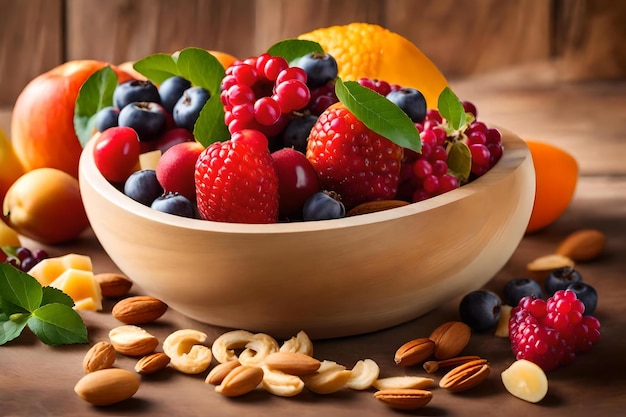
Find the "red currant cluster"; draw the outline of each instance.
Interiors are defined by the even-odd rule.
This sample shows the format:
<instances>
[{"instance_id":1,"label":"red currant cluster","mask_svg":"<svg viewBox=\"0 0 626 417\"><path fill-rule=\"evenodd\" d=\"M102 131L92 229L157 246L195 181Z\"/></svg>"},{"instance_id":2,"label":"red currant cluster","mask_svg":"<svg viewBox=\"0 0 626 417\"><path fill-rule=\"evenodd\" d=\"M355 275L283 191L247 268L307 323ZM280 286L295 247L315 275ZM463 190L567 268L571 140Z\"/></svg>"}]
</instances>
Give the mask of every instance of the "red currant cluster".
<instances>
[{"instance_id":1,"label":"red currant cluster","mask_svg":"<svg viewBox=\"0 0 626 417\"><path fill-rule=\"evenodd\" d=\"M19 246L21 247L4 248L0 253L0 260L12 265L16 268L21 270L27 272L38 263L42 260L49 257L48 253L42 249L36 249L32 251L25 247Z\"/></svg>"}]
</instances>

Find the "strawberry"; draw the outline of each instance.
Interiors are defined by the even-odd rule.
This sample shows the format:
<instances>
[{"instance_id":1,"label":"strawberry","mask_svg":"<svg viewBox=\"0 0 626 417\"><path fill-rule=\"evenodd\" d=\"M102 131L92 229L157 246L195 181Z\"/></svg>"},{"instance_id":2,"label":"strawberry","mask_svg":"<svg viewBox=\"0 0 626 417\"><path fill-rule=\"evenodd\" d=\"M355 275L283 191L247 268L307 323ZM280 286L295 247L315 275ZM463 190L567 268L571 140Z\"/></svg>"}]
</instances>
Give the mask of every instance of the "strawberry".
<instances>
[{"instance_id":1,"label":"strawberry","mask_svg":"<svg viewBox=\"0 0 626 417\"><path fill-rule=\"evenodd\" d=\"M278 178L273 165L273 160L268 149L268 140L261 132L250 130L243 130L233 134L230 140L213 143L202 152L198 158L195 169L195 180L198 210L201 217L206 220L236 223L277 223L279 202L278 193Z\"/></svg>"},{"instance_id":2,"label":"strawberry","mask_svg":"<svg viewBox=\"0 0 626 417\"><path fill-rule=\"evenodd\" d=\"M403 148L369 129L340 102L331 106L320 115L309 136L306 155L318 174L322 188L337 192L348 209L364 202L395 198L398 188Z\"/></svg>"}]
</instances>

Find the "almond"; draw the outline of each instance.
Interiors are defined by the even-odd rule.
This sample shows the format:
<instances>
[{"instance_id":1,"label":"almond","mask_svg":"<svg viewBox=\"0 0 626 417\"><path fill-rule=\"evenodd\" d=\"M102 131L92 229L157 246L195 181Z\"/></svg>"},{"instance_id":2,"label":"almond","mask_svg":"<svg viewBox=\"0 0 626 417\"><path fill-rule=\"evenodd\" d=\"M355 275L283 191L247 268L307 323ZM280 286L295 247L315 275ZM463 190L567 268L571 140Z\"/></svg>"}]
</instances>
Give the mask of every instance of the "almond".
<instances>
[{"instance_id":1,"label":"almond","mask_svg":"<svg viewBox=\"0 0 626 417\"><path fill-rule=\"evenodd\" d=\"M362 203L354 207L347 212L346 216L352 216L377 212L394 208L405 206L409 204L407 201L399 200L376 200L378 201L373 201Z\"/></svg>"},{"instance_id":2,"label":"almond","mask_svg":"<svg viewBox=\"0 0 626 417\"><path fill-rule=\"evenodd\" d=\"M170 359L165 353L161 352L157 352L150 354L143 357L137 362L134 368L137 373L142 374L151 374L159 371L165 368L170 363Z\"/></svg>"},{"instance_id":3,"label":"almond","mask_svg":"<svg viewBox=\"0 0 626 417\"><path fill-rule=\"evenodd\" d=\"M595 259L604 251L606 240L604 233L595 229L583 229L572 233L565 238L557 247L556 254L567 257L575 262L589 261Z\"/></svg>"},{"instance_id":4,"label":"almond","mask_svg":"<svg viewBox=\"0 0 626 417\"><path fill-rule=\"evenodd\" d=\"M94 372L103 369L111 368L116 358L116 352L113 346L109 343L102 341L93 345L86 354L83 360L83 368L86 373Z\"/></svg>"},{"instance_id":5,"label":"almond","mask_svg":"<svg viewBox=\"0 0 626 417\"><path fill-rule=\"evenodd\" d=\"M469 342L471 337L471 330L469 326L462 322L458 321L451 321L442 324L433 331L429 337L435 343L434 352L434 356L440 360L452 358L462 352Z\"/></svg>"},{"instance_id":6,"label":"almond","mask_svg":"<svg viewBox=\"0 0 626 417\"><path fill-rule=\"evenodd\" d=\"M149 296L134 296L123 299L114 305L112 311L113 316L120 321L126 324L143 324L153 322L162 316L168 310L168 305L159 299Z\"/></svg>"},{"instance_id":7,"label":"almond","mask_svg":"<svg viewBox=\"0 0 626 417\"><path fill-rule=\"evenodd\" d=\"M234 397L243 395L252 391L262 382L264 373L262 367L241 365L233 369L223 380L221 384L215 387L215 391L223 395L230 397Z\"/></svg>"},{"instance_id":8,"label":"almond","mask_svg":"<svg viewBox=\"0 0 626 417\"><path fill-rule=\"evenodd\" d=\"M152 353L157 347L159 342L157 338L138 326L130 325L123 325L115 328L110 331L109 334L110 343L118 353L128 356L143 356Z\"/></svg>"},{"instance_id":9,"label":"almond","mask_svg":"<svg viewBox=\"0 0 626 417\"><path fill-rule=\"evenodd\" d=\"M442 368L457 366L471 361L480 359L480 357L471 355L469 356L462 356L451 358L445 360L439 361L428 361L423 364L424 370L428 373L434 373L438 370Z\"/></svg>"},{"instance_id":10,"label":"almond","mask_svg":"<svg viewBox=\"0 0 626 417\"><path fill-rule=\"evenodd\" d=\"M224 363L220 363L213 368L208 374L204 382L213 385L220 385L224 379L231 371L237 367L241 366L241 363L236 359Z\"/></svg>"},{"instance_id":11,"label":"almond","mask_svg":"<svg viewBox=\"0 0 626 417\"><path fill-rule=\"evenodd\" d=\"M407 342L404 344L396 351L394 359L395 363L402 366L412 366L424 361L433 355L435 347L435 342L429 338L419 338Z\"/></svg>"},{"instance_id":12,"label":"almond","mask_svg":"<svg viewBox=\"0 0 626 417\"><path fill-rule=\"evenodd\" d=\"M286 373L292 375L304 375L313 373L317 371L321 365L320 361L306 354L294 352L274 352L265 357L264 361L268 368Z\"/></svg>"},{"instance_id":13,"label":"almond","mask_svg":"<svg viewBox=\"0 0 626 417\"><path fill-rule=\"evenodd\" d=\"M474 387L484 381L488 376L491 371L486 359L479 359L468 362L454 368L442 377L439 384L440 387L452 392L458 392L467 390Z\"/></svg>"},{"instance_id":14,"label":"almond","mask_svg":"<svg viewBox=\"0 0 626 417\"><path fill-rule=\"evenodd\" d=\"M75 386L74 390L79 397L92 404L98 406L106 406L118 403L131 397L138 391L140 384L140 377L136 374L128 370L115 368L109 368L96 371L87 374L80 379Z\"/></svg>"},{"instance_id":15,"label":"almond","mask_svg":"<svg viewBox=\"0 0 626 417\"><path fill-rule=\"evenodd\" d=\"M100 273L93 276L100 285L102 296L105 298L120 298L127 295L134 283L124 275L116 273Z\"/></svg>"},{"instance_id":16,"label":"almond","mask_svg":"<svg viewBox=\"0 0 626 417\"><path fill-rule=\"evenodd\" d=\"M411 410L421 408L427 405L432 400L432 392L419 389L384 389L386 390L381 390L374 393L374 397L388 406L395 409L406 410Z\"/></svg>"}]
</instances>

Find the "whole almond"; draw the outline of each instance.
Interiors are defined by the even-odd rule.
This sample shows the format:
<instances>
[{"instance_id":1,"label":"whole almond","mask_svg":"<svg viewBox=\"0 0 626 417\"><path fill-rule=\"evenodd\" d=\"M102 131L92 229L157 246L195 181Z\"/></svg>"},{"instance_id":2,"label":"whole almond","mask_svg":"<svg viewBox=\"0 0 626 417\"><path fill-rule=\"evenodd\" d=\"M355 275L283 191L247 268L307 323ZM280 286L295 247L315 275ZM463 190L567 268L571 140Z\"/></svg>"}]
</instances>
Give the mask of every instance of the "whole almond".
<instances>
[{"instance_id":1,"label":"whole almond","mask_svg":"<svg viewBox=\"0 0 626 417\"><path fill-rule=\"evenodd\" d=\"M86 373L94 372L98 370L110 368L112 367L116 359L116 352L114 348L110 343L102 341L93 345L86 354L83 360L83 368Z\"/></svg>"},{"instance_id":2,"label":"whole almond","mask_svg":"<svg viewBox=\"0 0 626 417\"><path fill-rule=\"evenodd\" d=\"M434 355L438 360L448 359L456 356L463 351L469 342L471 337L471 330L469 326L462 322L458 321L451 321L442 324L433 331L429 337L434 343Z\"/></svg>"},{"instance_id":3,"label":"whole almond","mask_svg":"<svg viewBox=\"0 0 626 417\"><path fill-rule=\"evenodd\" d=\"M394 358L395 363L402 366L411 366L420 363L424 361L433 355L435 347L435 342L429 338L419 338L407 342L400 347L396 352Z\"/></svg>"},{"instance_id":4,"label":"whole almond","mask_svg":"<svg viewBox=\"0 0 626 417\"><path fill-rule=\"evenodd\" d=\"M159 299L149 296L134 296L123 299L114 305L112 311L113 316L120 321L126 324L143 324L153 322L162 316L168 310L168 305Z\"/></svg>"},{"instance_id":5,"label":"whole almond","mask_svg":"<svg viewBox=\"0 0 626 417\"><path fill-rule=\"evenodd\" d=\"M371 201L359 204L347 212L345 216L351 216L372 213L390 209L405 206L409 204L407 201L399 200L378 200L374 201Z\"/></svg>"},{"instance_id":6,"label":"whole almond","mask_svg":"<svg viewBox=\"0 0 626 417\"><path fill-rule=\"evenodd\" d=\"M317 371L321 365L320 361L306 354L294 352L274 352L265 357L264 362L269 368L283 372L292 375L304 375L313 373Z\"/></svg>"},{"instance_id":7,"label":"whole almond","mask_svg":"<svg viewBox=\"0 0 626 417\"><path fill-rule=\"evenodd\" d=\"M108 368L89 373L82 377L77 383L74 388L75 393L84 400L96 406L105 406L115 404L131 397L138 391L140 384L140 377L136 374L128 370L116 368Z\"/></svg>"},{"instance_id":8,"label":"whole almond","mask_svg":"<svg viewBox=\"0 0 626 417\"><path fill-rule=\"evenodd\" d=\"M170 363L170 359L165 353L161 352L157 352L150 354L143 357L136 363L135 367L135 371L140 374L150 374L155 373L165 368Z\"/></svg>"},{"instance_id":9,"label":"whole almond","mask_svg":"<svg viewBox=\"0 0 626 417\"><path fill-rule=\"evenodd\" d=\"M143 356L152 353L157 347L159 342L157 338L138 326L132 325L123 325L110 330L109 335L110 343L118 353L128 356Z\"/></svg>"},{"instance_id":10,"label":"whole almond","mask_svg":"<svg viewBox=\"0 0 626 417\"><path fill-rule=\"evenodd\" d=\"M440 387L452 392L458 392L467 390L474 387L484 381L488 376L491 371L486 359L479 359L473 361L467 362L454 368L442 377L439 384Z\"/></svg>"},{"instance_id":11,"label":"whole almond","mask_svg":"<svg viewBox=\"0 0 626 417\"><path fill-rule=\"evenodd\" d=\"M567 257L576 262L587 261L595 259L604 251L606 240L604 233L595 229L583 229L572 233L565 238L559 245L555 253Z\"/></svg>"},{"instance_id":12,"label":"whole almond","mask_svg":"<svg viewBox=\"0 0 626 417\"><path fill-rule=\"evenodd\" d=\"M217 364L208 374L204 382L213 385L220 385L226 376L234 369L242 365L237 359L234 360Z\"/></svg>"},{"instance_id":13,"label":"whole almond","mask_svg":"<svg viewBox=\"0 0 626 417\"><path fill-rule=\"evenodd\" d=\"M116 273L100 273L93 276L100 285L102 296L105 298L120 298L127 295L134 283L124 275Z\"/></svg>"},{"instance_id":14,"label":"whole almond","mask_svg":"<svg viewBox=\"0 0 626 417\"><path fill-rule=\"evenodd\" d=\"M262 382L264 373L262 367L241 365L235 368L224 378L221 384L215 387L215 391L223 395L230 397L234 397L243 395L252 391Z\"/></svg>"},{"instance_id":15,"label":"whole almond","mask_svg":"<svg viewBox=\"0 0 626 417\"><path fill-rule=\"evenodd\" d=\"M385 390L380 390L374 393L374 397L388 406L395 409L406 410L412 410L424 407L432 400L432 392L419 389L383 389Z\"/></svg>"}]
</instances>

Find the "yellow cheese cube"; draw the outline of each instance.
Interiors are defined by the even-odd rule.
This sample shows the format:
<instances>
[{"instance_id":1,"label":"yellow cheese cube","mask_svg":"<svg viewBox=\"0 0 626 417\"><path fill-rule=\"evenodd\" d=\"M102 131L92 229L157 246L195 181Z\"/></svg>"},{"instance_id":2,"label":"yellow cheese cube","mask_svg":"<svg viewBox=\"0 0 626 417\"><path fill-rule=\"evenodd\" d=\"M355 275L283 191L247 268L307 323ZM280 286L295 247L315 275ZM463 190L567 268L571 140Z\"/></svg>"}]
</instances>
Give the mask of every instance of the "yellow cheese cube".
<instances>
[{"instance_id":1,"label":"yellow cheese cube","mask_svg":"<svg viewBox=\"0 0 626 417\"><path fill-rule=\"evenodd\" d=\"M27 272L27 273L37 279L42 286L45 286L49 285L68 269L74 269L86 271L93 271L91 259L89 256L72 253L63 256L44 259L38 263Z\"/></svg>"},{"instance_id":2,"label":"yellow cheese cube","mask_svg":"<svg viewBox=\"0 0 626 417\"><path fill-rule=\"evenodd\" d=\"M50 285L50 286L61 290L71 297L78 306L89 306L88 302L82 300L93 299L93 309L97 311L102 310L102 297L100 285L96 279L92 271L86 271L70 268L65 271L55 280Z\"/></svg>"},{"instance_id":3,"label":"yellow cheese cube","mask_svg":"<svg viewBox=\"0 0 626 417\"><path fill-rule=\"evenodd\" d=\"M161 150L155 150L149 152L143 153L139 155L139 159L140 169L145 170L155 170L161 157Z\"/></svg>"}]
</instances>

